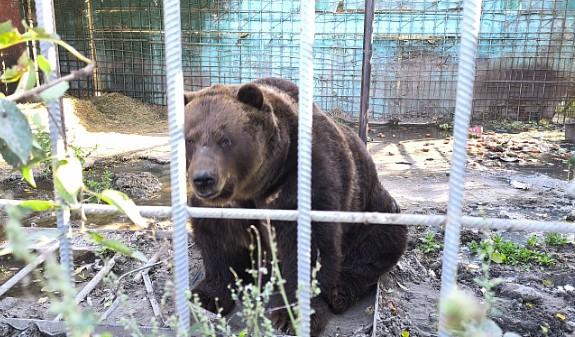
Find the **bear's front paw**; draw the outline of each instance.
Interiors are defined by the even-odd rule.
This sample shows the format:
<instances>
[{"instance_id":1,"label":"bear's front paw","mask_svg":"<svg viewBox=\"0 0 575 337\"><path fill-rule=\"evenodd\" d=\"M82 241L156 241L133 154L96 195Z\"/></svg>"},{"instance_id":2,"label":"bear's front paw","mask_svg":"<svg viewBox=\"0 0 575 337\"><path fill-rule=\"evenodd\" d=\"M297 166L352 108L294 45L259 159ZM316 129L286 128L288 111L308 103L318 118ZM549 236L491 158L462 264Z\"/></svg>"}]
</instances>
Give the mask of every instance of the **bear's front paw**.
<instances>
[{"instance_id":1,"label":"bear's front paw","mask_svg":"<svg viewBox=\"0 0 575 337\"><path fill-rule=\"evenodd\" d=\"M285 333L290 334L295 334L295 329L293 325L287 310L285 309L277 309L271 312L271 317L272 323L275 328Z\"/></svg>"},{"instance_id":2,"label":"bear's front paw","mask_svg":"<svg viewBox=\"0 0 575 337\"><path fill-rule=\"evenodd\" d=\"M275 328L285 333L290 334L295 334L295 329L293 325L287 310L285 309L279 309L272 312L271 317L272 323ZM311 316L310 329L310 336L318 336L324 329L327 323L327 316L323 306L312 308L316 312Z\"/></svg>"},{"instance_id":3,"label":"bear's front paw","mask_svg":"<svg viewBox=\"0 0 575 337\"><path fill-rule=\"evenodd\" d=\"M334 287L330 294L329 293L328 300L329 306L332 312L336 314L340 314L347 310L356 300L355 296L345 287L341 285L337 285L339 286Z\"/></svg>"},{"instance_id":4,"label":"bear's front paw","mask_svg":"<svg viewBox=\"0 0 575 337\"><path fill-rule=\"evenodd\" d=\"M192 293L198 296L201 306L205 309L212 312L216 313L220 313L224 315L228 314L233 308L235 304L231 296L230 291L226 288L223 289L211 286L206 283L201 282L196 288L192 290Z\"/></svg>"}]
</instances>

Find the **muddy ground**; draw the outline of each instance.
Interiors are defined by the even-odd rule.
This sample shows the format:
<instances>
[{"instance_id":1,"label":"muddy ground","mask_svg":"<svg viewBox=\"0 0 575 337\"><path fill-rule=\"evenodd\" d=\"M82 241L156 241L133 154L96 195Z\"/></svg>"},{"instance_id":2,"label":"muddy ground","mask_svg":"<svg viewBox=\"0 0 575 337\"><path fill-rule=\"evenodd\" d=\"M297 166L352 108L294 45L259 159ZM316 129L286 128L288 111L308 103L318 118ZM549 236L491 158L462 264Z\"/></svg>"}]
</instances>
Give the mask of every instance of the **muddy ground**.
<instances>
[{"instance_id":1,"label":"muddy ground","mask_svg":"<svg viewBox=\"0 0 575 337\"><path fill-rule=\"evenodd\" d=\"M497 125L471 138L468 147L468 161L465 184L464 215L500 218L557 221L575 221L575 198L566 194L567 181L574 176L565 160L575 148L573 144L565 140L562 128L551 125L513 125ZM169 148L164 114L156 109L138 111L150 117L140 124L129 114L120 114L108 119L95 102L82 113L70 101L66 114L69 135L79 147L99 146L88 159L87 179L98 180L105 171L111 172L113 186L131 195L138 204L169 205ZM557 246L545 245L545 233L503 232L501 237L523 245L535 234L539 239L533 250L549 253L553 265L544 266L534 263L511 265L492 263L489 270L492 278L501 278L503 283L494 288L495 299L493 320L505 331L514 331L523 336L571 336L575 334L575 239L573 234L564 235L568 242ZM324 336L368 336L375 327L378 336L436 336L441 269L441 249L426 251L424 238L435 235L431 241L441 245L443 238L443 228L411 226L409 249L397 267L380 282L376 309L375 294L365 299L344 316L334 316ZM404 213L423 214L446 214L448 199L448 189L452 142L451 131L432 127L381 127L372 129L369 148L378 168L383 184L399 202ZM122 278L119 288L115 282L100 284L81 304L101 316L106 314L105 324L116 324L121 318L131 317L139 325L149 325L153 314L144 284L130 275ZM155 233L128 230L129 222L123 217L89 216L87 226L107 229L105 237L123 242L151 257L163 247L170 247L170 221L159 219L154 222ZM35 277L28 277L0 298L0 317L51 320L55 316L49 309L51 302ZM481 299L485 296L475 279L481 275L482 260L468 247L471 241L479 241L494 233L463 229L458 270L458 285ZM84 235L75 235L74 240L77 288L83 287L115 254L98 252ZM162 316L167 319L174 311L168 296L171 288L171 251L167 249L157 254L159 263L149 271L155 298L160 302ZM50 198L52 187L49 179L38 175L39 190L32 189L0 164L0 198ZM112 270L117 277L139 268L143 263L118 255ZM0 257L0 284L4 282L23 266L7 257ZM192 283L202 278L201 262L190 236L190 266ZM54 221L50 214L37 214L26 219L26 226L51 227ZM109 309L119 293L127 294L127 300L113 310ZM28 106L29 110L38 110L39 106Z\"/></svg>"}]
</instances>

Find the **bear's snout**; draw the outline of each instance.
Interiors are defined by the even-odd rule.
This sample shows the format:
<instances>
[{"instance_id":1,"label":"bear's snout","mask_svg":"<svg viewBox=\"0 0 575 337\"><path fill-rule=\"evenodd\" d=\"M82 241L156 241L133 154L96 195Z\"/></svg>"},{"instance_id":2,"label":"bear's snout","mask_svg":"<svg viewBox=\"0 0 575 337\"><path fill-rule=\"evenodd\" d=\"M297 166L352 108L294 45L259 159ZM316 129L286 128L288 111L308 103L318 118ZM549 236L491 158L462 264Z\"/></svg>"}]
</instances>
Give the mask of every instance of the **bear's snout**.
<instances>
[{"instance_id":1,"label":"bear's snout","mask_svg":"<svg viewBox=\"0 0 575 337\"><path fill-rule=\"evenodd\" d=\"M203 198L207 198L218 192L213 189L217 185L218 179L214 172L206 171L199 171L194 174L192 178L192 182L197 196Z\"/></svg>"}]
</instances>

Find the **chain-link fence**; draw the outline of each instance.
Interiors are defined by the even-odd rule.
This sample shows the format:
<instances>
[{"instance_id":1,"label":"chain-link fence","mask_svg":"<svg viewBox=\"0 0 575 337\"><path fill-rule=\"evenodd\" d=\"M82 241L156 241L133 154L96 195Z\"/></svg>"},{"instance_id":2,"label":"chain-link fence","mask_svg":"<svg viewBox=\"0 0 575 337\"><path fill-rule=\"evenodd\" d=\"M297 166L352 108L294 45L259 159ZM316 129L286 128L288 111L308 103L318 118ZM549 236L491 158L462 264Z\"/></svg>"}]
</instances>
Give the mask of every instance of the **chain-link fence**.
<instances>
[{"instance_id":1,"label":"chain-link fence","mask_svg":"<svg viewBox=\"0 0 575 337\"><path fill-rule=\"evenodd\" d=\"M556 110L572 104L575 78L575 65L572 61L575 43L575 4L566 0L516 0L510 1L488 0L483 3L473 118L480 120L510 119L515 120L537 120L542 117L549 119ZM375 1L372 78L369 119L397 123L449 121L453 119L462 5L460 0L438 1L411 0L393 1ZM299 2L262 0L186 0L181 3L182 19L183 63L186 89L193 90L215 83L235 84L266 76L274 76L297 80L299 26ZM166 104L164 77L162 9L156 0L113 1L109 0L87 1L55 0L58 31L79 50L98 61L96 76L75 86L72 93L81 96L110 91L118 92L156 104ZM323 109L337 116L353 119L358 117L362 74L363 0L321 0L316 3L316 36L314 48L314 83L316 100ZM76 62L61 54L61 63L63 72L77 68Z\"/></svg>"}]
</instances>

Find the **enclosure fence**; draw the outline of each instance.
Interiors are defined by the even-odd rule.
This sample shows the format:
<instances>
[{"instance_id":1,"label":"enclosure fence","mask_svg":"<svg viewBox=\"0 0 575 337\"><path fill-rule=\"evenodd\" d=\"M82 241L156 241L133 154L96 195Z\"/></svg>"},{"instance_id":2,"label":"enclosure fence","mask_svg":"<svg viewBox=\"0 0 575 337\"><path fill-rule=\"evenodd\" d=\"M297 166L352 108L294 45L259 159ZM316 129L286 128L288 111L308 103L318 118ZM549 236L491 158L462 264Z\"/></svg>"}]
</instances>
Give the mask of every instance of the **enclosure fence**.
<instances>
[{"instance_id":1,"label":"enclosure fence","mask_svg":"<svg viewBox=\"0 0 575 337\"><path fill-rule=\"evenodd\" d=\"M181 36L182 32L180 4L179 0L165 0L163 6L165 29L166 91L169 114L171 157L172 207L140 206L140 212L146 216L166 216L171 214L174 229L173 236L175 299L178 321L177 335L187 336L190 325L189 305L184 295L189 288L188 253L186 224L190 216L206 218L226 218L298 221L298 283L309 290L310 278L310 243L311 221L335 221L345 223L355 222L394 225L445 225L445 241L444 246L441 299L445 297L455 286L457 261L461 226L485 229L492 228L515 230L536 230L568 233L575 232L575 224L564 222L544 222L519 220L480 218L462 216L463 189L465 178L465 151L474 92L475 66L481 7L481 1L468 0L464 2L456 102L455 108L454 147L449 186L450 190L447 216L312 211L310 203L311 179L311 116L314 82L314 60L312 47L314 42L314 2L301 2L301 31L299 59L300 95L298 154L298 210L275 210L188 208L186 204L186 189L183 126L184 107L183 102L184 79ZM54 7L47 1L36 1L38 23L49 31L54 30ZM306 337L310 335L310 290L300 295L299 302L301 309L300 333ZM67 235L60 235L60 262L67 267L70 280L72 276L72 253ZM63 155L63 141L55 125L50 125L53 150L57 157ZM58 229L64 234L70 230L70 211L59 210L57 215ZM88 204L83 207L87 213L112 213L118 211L110 206ZM41 48L43 53L50 61L54 70L58 63L53 45L43 44ZM440 306L439 336L447 336L444 309ZM59 104L52 104L48 106L52 114L60 116ZM3 207L20 203L13 200L0 200ZM66 130L61 124L59 129Z\"/></svg>"},{"instance_id":2,"label":"enclosure fence","mask_svg":"<svg viewBox=\"0 0 575 337\"><path fill-rule=\"evenodd\" d=\"M482 6L472 118L480 122L502 119L536 121L572 107L575 90L575 63L571 61L575 48L575 2L566 0L483 0ZM369 118L374 122L426 123L452 121L455 109L455 91L458 72L458 52L461 44L462 0L379 0L374 2L373 57ZM302 24L298 1L256 0L181 0L184 85L187 90L195 90L216 83L237 84L260 77L275 76L298 81L299 28ZM70 91L79 98L106 92L118 92L154 104L166 105L164 34L161 9L156 0L87 0L55 0L58 32L79 51L91 56L98 64L94 78L75 82ZM356 120L360 111L360 92L362 75L364 0L317 0L314 11L316 26L314 45L314 98L327 113L346 119ZM80 65L63 52L60 56L63 71L67 73Z\"/></svg>"}]
</instances>

